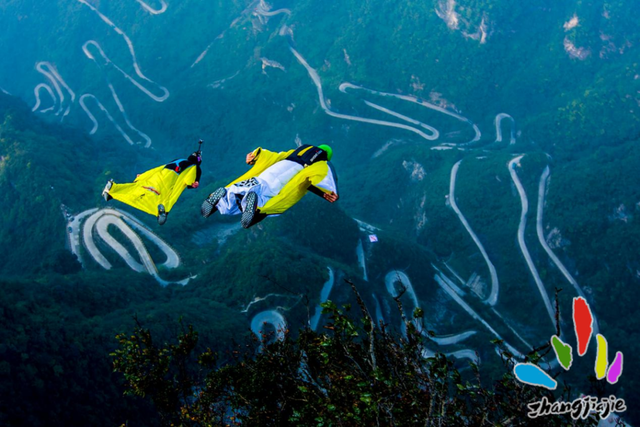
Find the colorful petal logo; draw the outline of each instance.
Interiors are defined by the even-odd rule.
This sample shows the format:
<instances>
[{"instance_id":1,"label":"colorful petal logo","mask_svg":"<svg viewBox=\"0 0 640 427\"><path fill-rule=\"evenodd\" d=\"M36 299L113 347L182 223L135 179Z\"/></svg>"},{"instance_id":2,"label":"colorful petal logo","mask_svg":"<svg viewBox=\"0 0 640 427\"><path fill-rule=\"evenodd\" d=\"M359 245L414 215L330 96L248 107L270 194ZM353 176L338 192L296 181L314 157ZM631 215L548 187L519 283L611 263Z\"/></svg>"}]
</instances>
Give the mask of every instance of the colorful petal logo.
<instances>
[{"instance_id":1,"label":"colorful petal logo","mask_svg":"<svg viewBox=\"0 0 640 427\"><path fill-rule=\"evenodd\" d=\"M578 355L582 356L586 353L593 331L593 317L590 308L587 303L583 298L574 298L573 303L573 314L574 326L578 344Z\"/></svg>"},{"instance_id":2,"label":"colorful petal logo","mask_svg":"<svg viewBox=\"0 0 640 427\"><path fill-rule=\"evenodd\" d=\"M593 317L589 305L583 297L573 299L573 318L578 347L578 355L583 357L586 353L593 333ZM615 384L621 376L623 368L623 354L618 351L613 361L609 366L608 351L608 344L604 336L596 334L597 354L594 369L597 379L605 379L611 384ZM528 363L518 363L514 368L514 374L519 381L527 384L554 390L557 386L557 382L547 373L536 365ZM563 342L557 335L551 337L550 342L559 363L565 370L569 370L573 361L573 350L571 346Z\"/></svg>"}]
</instances>

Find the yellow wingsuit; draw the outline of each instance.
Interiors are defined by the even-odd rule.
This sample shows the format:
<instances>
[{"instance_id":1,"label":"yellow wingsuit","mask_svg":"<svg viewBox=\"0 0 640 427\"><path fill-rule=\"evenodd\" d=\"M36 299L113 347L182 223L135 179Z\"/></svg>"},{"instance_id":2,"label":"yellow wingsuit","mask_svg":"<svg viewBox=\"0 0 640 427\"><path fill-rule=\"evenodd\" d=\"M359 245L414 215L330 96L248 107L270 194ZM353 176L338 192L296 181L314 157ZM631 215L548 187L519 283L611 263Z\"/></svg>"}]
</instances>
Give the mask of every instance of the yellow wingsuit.
<instances>
[{"instance_id":1,"label":"yellow wingsuit","mask_svg":"<svg viewBox=\"0 0 640 427\"><path fill-rule=\"evenodd\" d=\"M271 215L283 213L298 202L306 194L308 189L311 185L328 194L332 192L337 192L335 180L333 173L327 161L319 161L303 169L292 178L282 189L279 194L268 200L264 206L258 206L260 213ZM296 150L292 150L276 153L260 147L253 151L255 163L253 167L245 174L228 184L227 188L234 184L251 178L256 177L269 167L278 162L285 159Z\"/></svg>"},{"instance_id":2,"label":"yellow wingsuit","mask_svg":"<svg viewBox=\"0 0 640 427\"><path fill-rule=\"evenodd\" d=\"M166 168L166 165L162 165L146 172L137 177L133 183L119 184L114 183L108 193L113 198L149 214L154 216L158 216L158 205L163 204L167 214L171 209L187 186L191 185L196 181L197 171L197 165L190 166L178 174L174 170Z\"/></svg>"}]
</instances>

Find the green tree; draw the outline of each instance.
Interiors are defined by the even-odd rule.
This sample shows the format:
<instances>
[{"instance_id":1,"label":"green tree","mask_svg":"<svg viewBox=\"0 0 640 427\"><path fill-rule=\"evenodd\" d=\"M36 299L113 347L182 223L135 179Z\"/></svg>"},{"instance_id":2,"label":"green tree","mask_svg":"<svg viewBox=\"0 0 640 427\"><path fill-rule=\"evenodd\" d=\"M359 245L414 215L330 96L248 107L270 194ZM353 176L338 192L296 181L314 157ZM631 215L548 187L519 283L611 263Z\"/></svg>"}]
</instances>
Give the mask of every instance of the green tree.
<instances>
[{"instance_id":1,"label":"green tree","mask_svg":"<svg viewBox=\"0 0 640 427\"><path fill-rule=\"evenodd\" d=\"M331 318L321 334L304 328L295 339L286 331L284 340L271 342L269 334L233 352L233 361L219 368L215 354L209 349L196 358L193 353L199 335L191 328L183 329L177 343L159 346L154 342L150 332L139 325L132 334L119 334L120 347L113 353L115 370L124 374L129 394L152 398L166 425L185 426L233 425L352 426L391 425L468 425L472 426L507 425L596 425L595 418L577 422L568 417L549 417L533 420L526 417L528 403L545 396L554 399L549 391L521 384L508 372L489 389L480 384L478 366L471 363L471 376L467 380L442 353L428 359L423 356L425 338L414 326L422 315L418 308L409 322L403 314L399 296L396 301L407 327L406 337L395 337L383 327L377 329L352 282L363 319L356 321L349 315L350 307L339 308L330 301L323 304L323 312ZM506 365L512 366L511 356L503 352ZM569 389L562 392L568 398Z\"/></svg>"}]
</instances>

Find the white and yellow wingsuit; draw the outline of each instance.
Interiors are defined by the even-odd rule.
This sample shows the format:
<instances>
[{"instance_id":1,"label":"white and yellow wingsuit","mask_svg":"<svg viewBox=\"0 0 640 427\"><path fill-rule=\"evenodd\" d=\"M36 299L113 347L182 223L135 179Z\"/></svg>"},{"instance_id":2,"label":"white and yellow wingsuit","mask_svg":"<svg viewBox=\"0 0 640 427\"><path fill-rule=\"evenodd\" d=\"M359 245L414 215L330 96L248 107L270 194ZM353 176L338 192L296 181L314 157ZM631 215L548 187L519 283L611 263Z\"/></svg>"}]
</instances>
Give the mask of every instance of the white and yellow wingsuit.
<instances>
[{"instance_id":1,"label":"white and yellow wingsuit","mask_svg":"<svg viewBox=\"0 0 640 427\"><path fill-rule=\"evenodd\" d=\"M297 203L308 191L338 194L337 187L337 178L333 167L328 160L310 161L310 152L318 147L306 145L294 150L276 153L259 147L252 152L255 163L249 171L230 183L225 187L229 189L236 184L255 178L259 178L265 191L260 196L258 206L259 212L266 215L281 214Z\"/></svg>"}]
</instances>

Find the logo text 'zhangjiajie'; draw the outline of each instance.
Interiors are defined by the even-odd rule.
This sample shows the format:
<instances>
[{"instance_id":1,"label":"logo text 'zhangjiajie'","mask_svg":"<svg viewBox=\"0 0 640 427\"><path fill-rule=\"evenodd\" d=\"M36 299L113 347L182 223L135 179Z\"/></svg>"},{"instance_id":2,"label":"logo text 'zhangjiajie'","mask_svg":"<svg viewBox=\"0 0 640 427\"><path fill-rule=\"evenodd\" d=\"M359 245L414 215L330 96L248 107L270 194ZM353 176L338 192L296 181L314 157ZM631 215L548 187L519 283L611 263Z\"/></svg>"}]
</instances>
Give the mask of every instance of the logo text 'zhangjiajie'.
<instances>
[{"instance_id":1,"label":"logo text 'zhangjiajie'","mask_svg":"<svg viewBox=\"0 0 640 427\"><path fill-rule=\"evenodd\" d=\"M570 414L574 419L585 418L592 412L598 413L603 420L614 412L623 412L627 410L624 400L612 396L600 399L589 396L584 396L571 402L549 402L545 396L539 401L528 404L530 411L527 415L532 419L540 416ZM590 307L584 298L579 297L573 299L573 318L579 356L585 356L593 333L593 317ZM604 336L596 334L597 354L594 369L596 378L600 380L604 379L611 384L616 384L622 374L623 366L623 353L618 351L612 363L609 365L608 352L608 343ZM529 363L517 363L514 368L514 374L520 382L534 386L555 390L557 386L557 381L537 365ZM569 370L573 362L573 349L570 345L565 343L558 336L552 335L550 342L558 362L565 370Z\"/></svg>"}]
</instances>

